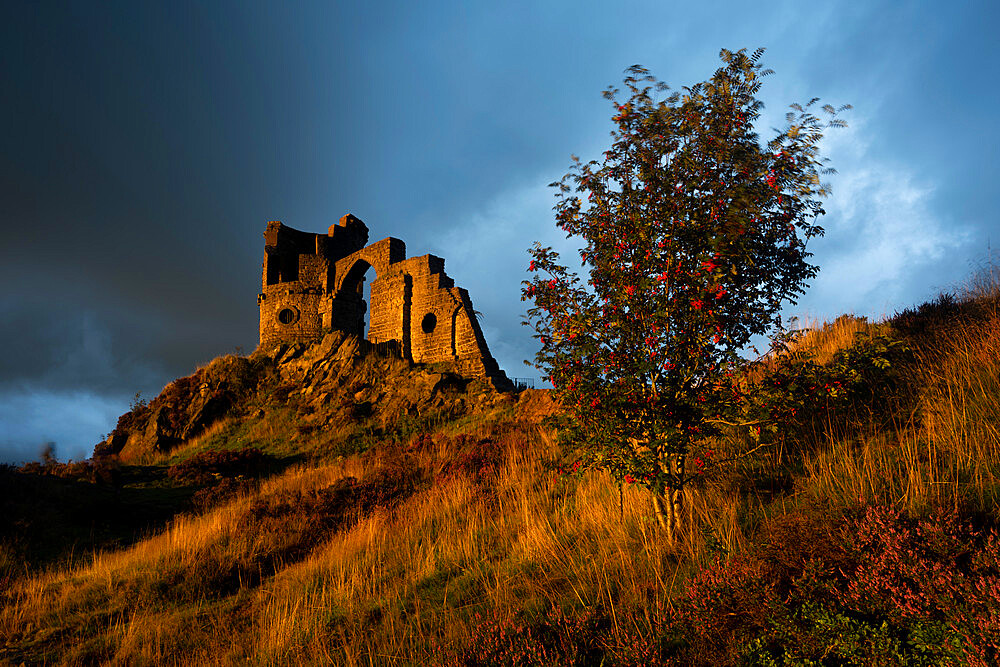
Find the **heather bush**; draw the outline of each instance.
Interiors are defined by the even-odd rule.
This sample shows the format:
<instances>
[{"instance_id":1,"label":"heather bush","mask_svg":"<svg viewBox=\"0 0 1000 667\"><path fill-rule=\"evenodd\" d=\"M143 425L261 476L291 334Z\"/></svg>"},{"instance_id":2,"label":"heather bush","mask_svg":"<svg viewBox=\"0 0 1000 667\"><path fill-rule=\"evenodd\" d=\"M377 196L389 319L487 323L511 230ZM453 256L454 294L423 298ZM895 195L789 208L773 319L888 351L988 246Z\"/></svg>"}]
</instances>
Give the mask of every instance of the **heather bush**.
<instances>
[{"instance_id":1,"label":"heather bush","mask_svg":"<svg viewBox=\"0 0 1000 667\"><path fill-rule=\"evenodd\" d=\"M711 665L734 664L738 662L742 645L756 636L765 632L772 619L787 614L776 591L776 582L766 579L764 564L758 559L740 555L727 563L718 561L701 570L687 586L665 629L672 658L691 664Z\"/></svg>"},{"instance_id":2,"label":"heather bush","mask_svg":"<svg viewBox=\"0 0 1000 667\"><path fill-rule=\"evenodd\" d=\"M995 664L1000 658L1000 538L994 529L976 526L957 511L939 511L927 518L914 518L891 507L875 505L866 508L861 516L849 522L845 528L847 547L857 566L840 595L841 604L869 615L884 617L892 624L909 630L908 645L921 655L955 659L964 664Z\"/></svg>"},{"instance_id":3,"label":"heather bush","mask_svg":"<svg viewBox=\"0 0 1000 667\"><path fill-rule=\"evenodd\" d=\"M211 483L218 477L232 477L238 475L252 476L258 474L270 464L271 459L257 448L247 448L240 450L214 450L201 453L170 467L167 472L168 477L174 481L202 485Z\"/></svg>"},{"instance_id":4,"label":"heather bush","mask_svg":"<svg viewBox=\"0 0 1000 667\"><path fill-rule=\"evenodd\" d=\"M873 503L837 519L792 514L761 539L757 547L727 563L717 562L693 576L669 621L666 636L672 640L670 656L684 664L700 665L857 664L994 664L1000 655L1000 576L998 568L1000 541L993 530L978 529L956 512L940 512L920 520L888 506Z\"/></svg>"},{"instance_id":5,"label":"heather bush","mask_svg":"<svg viewBox=\"0 0 1000 667\"><path fill-rule=\"evenodd\" d=\"M235 497L242 494L248 494L255 490L258 486L255 480L246 479L241 476L234 478L224 478L217 483L198 490L191 496L191 505L195 510L203 512L231 500Z\"/></svg>"},{"instance_id":6,"label":"heather bush","mask_svg":"<svg viewBox=\"0 0 1000 667\"><path fill-rule=\"evenodd\" d=\"M507 619L495 611L484 617L477 615L467 647L449 655L442 651L439 660L442 664L465 667L507 666L512 667L543 665L583 666L587 665L610 664L604 647L613 621L602 609L589 610L579 614L567 615L557 608L531 621L522 616Z\"/></svg>"},{"instance_id":7,"label":"heather bush","mask_svg":"<svg viewBox=\"0 0 1000 667\"><path fill-rule=\"evenodd\" d=\"M504 459L504 453L496 441L491 438L477 438L461 433L449 442L443 444L454 452L438 474L438 478L444 481L451 479L457 476L464 476L478 484L483 484L496 475L498 469Z\"/></svg>"}]
</instances>

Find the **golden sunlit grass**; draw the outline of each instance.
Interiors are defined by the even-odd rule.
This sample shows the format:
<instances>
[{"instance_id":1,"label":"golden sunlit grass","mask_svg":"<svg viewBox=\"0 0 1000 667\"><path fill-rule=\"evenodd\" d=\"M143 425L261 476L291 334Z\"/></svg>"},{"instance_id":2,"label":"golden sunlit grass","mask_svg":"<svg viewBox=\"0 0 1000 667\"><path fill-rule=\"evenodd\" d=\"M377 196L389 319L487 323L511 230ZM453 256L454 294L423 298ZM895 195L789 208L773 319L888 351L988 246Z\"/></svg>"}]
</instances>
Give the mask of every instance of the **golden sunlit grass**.
<instances>
[{"instance_id":1,"label":"golden sunlit grass","mask_svg":"<svg viewBox=\"0 0 1000 667\"><path fill-rule=\"evenodd\" d=\"M917 389L911 410L876 421L829 425L808 442L768 448L722 467L714 478L692 487L687 497L688 533L677 549L669 548L653 517L649 494L633 487L618 488L604 472L558 475L550 464L557 454L551 433L536 423L505 421L506 412L443 426L419 447L380 449L320 465L297 465L203 515L181 515L164 530L124 550L93 554L93 558L13 583L0 614L0 634L35 660L132 664L435 664L437 647L461 646L474 637L478 613L508 618L560 608L568 612L601 606L612 620L611 636L623 641L651 623L640 610L668 605L690 572L717 555L738 553L748 546L758 523L802 501L837 508L874 498L918 512L937 504L995 507L1000 469L1000 315L989 311L972 325L960 324L935 330L932 348L916 346L903 378ZM404 463L417 472L415 488L395 501L352 514L342 526L302 552L287 547L309 519L296 505L352 477L362 483ZM826 363L862 334L894 326L846 316L807 333L795 347ZM464 450L459 432L474 442L493 441L499 453L483 475L448 468ZM223 422L185 446L188 453L199 451L234 425ZM994 304L999 290L982 288L964 299ZM250 424L256 438L267 435L265 420Z\"/></svg>"},{"instance_id":2,"label":"golden sunlit grass","mask_svg":"<svg viewBox=\"0 0 1000 667\"><path fill-rule=\"evenodd\" d=\"M982 508L993 508L998 498L1000 465L1000 317L997 307L1000 284L985 277L971 284L956 302L975 316L952 317L947 322L933 321L934 313L927 315L934 326L932 337L920 339L913 349L913 359L904 371L906 381L918 391L912 411L894 416L888 427L874 428L873 423L861 424L848 438L836 433L827 433L822 447L804 458L805 477L799 483L812 496L841 504L877 498L913 511L922 511L933 505L958 506L969 503ZM805 338L804 344L829 359L833 350L848 343L857 331L871 331L872 326L862 320L841 318Z\"/></svg>"},{"instance_id":3,"label":"golden sunlit grass","mask_svg":"<svg viewBox=\"0 0 1000 667\"><path fill-rule=\"evenodd\" d=\"M571 478L554 473L543 463L554 447L548 433L536 426L522 424L501 435L502 460L493 477L478 483L463 474L429 486L391 510L378 510L333 537L302 560L288 563L258 584L242 584L221 600L188 600L182 605L157 588L178 572L192 572L207 560L234 564L252 562L254 550L268 549L264 539L240 530L239 519L252 501L243 496L202 516L178 518L167 530L124 551L95 555L92 563L47 574L22 583L0 616L0 634L23 637L41 625L71 626L85 622L113 654L152 661L168 655L177 624L234 623L220 618L240 606L244 621L213 636L197 632L208 655L250 658L264 665L337 656L338 661L380 664L390 657L416 659L442 644L460 644L468 638L475 614L491 610L545 610L557 605L568 610L601 604L610 610L668 598L677 577L678 555L670 552L654 524L648 495L633 488L624 488L619 506L618 488L599 472ZM312 468L297 467L261 485L259 498L324 488L346 476L363 477L383 462L352 457L335 464ZM733 498L720 509L698 495L691 505L702 521L718 522L718 531L739 548ZM432 449L414 453L417 465L426 470L440 465L441 455ZM99 609L104 623L95 626L87 613Z\"/></svg>"},{"instance_id":4,"label":"golden sunlit grass","mask_svg":"<svg viewBox=\"0 0 1000 667\"><path fill-rule=\"evenodd\" d=\"M818 363L823 364L829 363L837 352L851 345L859 334L874 332L876 327L868 319L851 315L843 315L831 323L822 323L815 321L808 321L804 330L804 334L791 348L791 353L802 352L810 353Z\"/></svg>"}]
</instances>

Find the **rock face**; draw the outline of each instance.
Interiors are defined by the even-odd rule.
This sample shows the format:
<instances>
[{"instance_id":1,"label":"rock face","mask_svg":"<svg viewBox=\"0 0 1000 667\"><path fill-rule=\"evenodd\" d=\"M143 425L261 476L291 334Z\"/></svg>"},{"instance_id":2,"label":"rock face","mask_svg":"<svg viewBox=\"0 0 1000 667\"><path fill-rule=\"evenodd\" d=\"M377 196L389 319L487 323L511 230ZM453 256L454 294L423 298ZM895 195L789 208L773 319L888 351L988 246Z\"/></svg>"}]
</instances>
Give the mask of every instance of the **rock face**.
<instances>
[{"instance_id":1,"label":"rock face","mask_svg":"<svg viewBox=\"0 0 1000 667\"><path fill-rule=\"evenodd\" d=\"M359 337L363 336L365 315L370 306L369 342L395 344L404 358L419 363L451 363L464 375L488 377L499 389L511 389L509 381L491 356L467 291L457 287L444 271L444 259L429 254L407 259L404 241L390 237L367 246L368 228L357 217L346 215L324 235L298 231L276 221L268 223L265 234L265 256L262 273L262 290L258 298L260 313L260 345L265 348L280 342L308 342L320 340L325 332L336 331ZM371 305L364 301L365 273L372 267L377 275L371 286Z\"/></svg>"},{"instance_id":2,"label":"rock face","mask_svg":"<svg viewBox=\"0 0 1000 667\"><path fill-rule=\"evenodd\" d=\"M437 415L444 420L515 400L512 395L499 393L483 378L465 378L446 366L416 365L390 351L383 351L364 340L335 331L314 345L303 348L297 346L277 347L282 360L277 370L282 385L296 387L289 396L297 400L300 423L320 428L336 426L346 420L365 420L372 426L386 430L400 419Z\"/></svg>"},{"instance_id":3,"label":"rock face","mask_svg":"<svg viewBox=\"0 0 1000 667\"><path fill-rule=\"evenodd\" d=\"M119 455L125 460L140 458L142 453L166 451L177 444L202 433L206 428L244 403L256 392L268 374L271 363L265 356L243 358L230 355L218 358L192 375L172 381L150 404L137 403L130 412L121 416L115 429L105 441L95 446L94 457Z\"/></svg>"},{"instance_id":4,"label":"rock face","mask_svg":"<svg viewBox=\"0 0 1000 667\"><path fill-rule=\"evenodd\" d=\"M248 358L229 356L218 358L192 375L170 383L149 405L139 404L120 418L116 429L94 451L95 458L115 455L124 461L139 461L155 452L163 452L199 434L224 417L265 423L280 411L294 411L294 437L308 437L321 441L326 433L343 432L346 427L357 427L374 436L388 436L399 431L400 424L438 419L446 420L515 403L516 394L498 392L488 378L461 376L453 364L417 364L400 356L398 348L375 345L357 337L335 330L313 344L281 342L259 349Z\"/></svg>"}]
</instances>

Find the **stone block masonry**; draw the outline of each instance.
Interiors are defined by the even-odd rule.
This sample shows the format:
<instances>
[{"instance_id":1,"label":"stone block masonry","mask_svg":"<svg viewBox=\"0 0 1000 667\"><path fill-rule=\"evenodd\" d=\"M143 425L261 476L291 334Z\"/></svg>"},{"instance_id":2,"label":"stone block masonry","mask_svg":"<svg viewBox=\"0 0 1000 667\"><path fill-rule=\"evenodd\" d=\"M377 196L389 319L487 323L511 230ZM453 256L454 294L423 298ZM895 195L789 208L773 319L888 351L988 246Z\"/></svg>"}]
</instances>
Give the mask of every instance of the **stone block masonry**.
<instances>
[{"instance_id":1,"label":"stone block masonry","mask_svg":"<svg viewBox=\"0 0 1000 667\"><path fill-rule=\"evenodd\" d=\"M463 375L489 377L498 388L508 389L510 383L489 352L467 291L454 286L454 281L444 273L444 259L431 255L407 258L404 242L391 236L368 246L368 227L354 215L346 215L324 235L299 231L275 221L269 222L265 231L265 255L262 274L262 290L259 296L261 348L288 341L319 341L325 330L336 330L362 337L366 313L370 308L368 341L375 342L397 341L404 356L418 363L450 363ZM371 305L364 301L364 277L369 268L374 268L376 277L371 286Z\"/></svg>"}]
</instances>

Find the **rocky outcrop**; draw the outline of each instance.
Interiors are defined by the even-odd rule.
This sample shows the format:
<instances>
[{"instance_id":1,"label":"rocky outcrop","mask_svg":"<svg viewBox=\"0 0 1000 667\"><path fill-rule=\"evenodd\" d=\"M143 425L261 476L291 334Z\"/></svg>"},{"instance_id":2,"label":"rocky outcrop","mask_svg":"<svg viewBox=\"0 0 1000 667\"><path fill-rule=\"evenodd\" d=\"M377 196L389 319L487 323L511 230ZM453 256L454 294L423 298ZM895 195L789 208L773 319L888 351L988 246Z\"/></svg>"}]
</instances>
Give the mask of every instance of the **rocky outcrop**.
<instances>
[{"instance_id":1,"label":"rocky outcrop","mask_svg":"<svg viewBox=\"0 0 1000 667\"><path fill-rule=\"evenodd\" d=\"M372 427L387 431L402 418L426 418L434 416L444 420L510 403L516 399L512 394L497 392L487 378L477 377L470 378L459 375L455 367L445 364L426 365L413 363L400 357L392 347L381 349L365 340L334 331L312 346L281 345L271 352L276 360L279 381L283 387L295 387L288 396L297 405L302 426L319 428L340 426L347 421L366 420Z\"/></svg>"},{"instance_id":2,"label":"rocky outcrop","mask_svg":"<svg viewBox=\"0 0 1000 667\"><path fill-rule=\"evenodd\" d=\"M222 418L267 421L280 410L295 410L295 437L307 437L360 424L370 434L391 434L403 422L451 419L514 404L517 398L515 394L498 392L487 377L464 377L454 364L416 364L402 357L393 345L378 345L336 330L315 343L281 343L247 357L222 356L189 376L171 382L150 404L136 403L131 411L122 416L110 436L95 447L95 458L116 456L123 461L139 461L153 453L164 452L200 434Z\"/></svg>"},{"instance_id":3,"label":"rocky outcrop","mask_svg":"<svg viewBox=\"0 0 1000 667\"><path fill-rule=\"evenodd\" d=\"M247 358L229 355L219 358L189 376L173 381L152 401L147 404L137 400L130 412L121 416L116 427L106 440L95 447L94 457L120 456L123 460L136 459L144 453L168 450L175 445L199 434L220 418L232 413L260 390L274 373L274 363L266 357Z\"/></svg>"}]
</instances>

